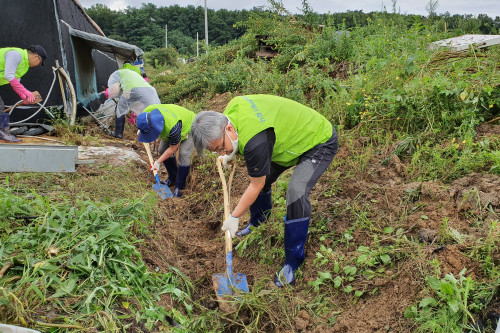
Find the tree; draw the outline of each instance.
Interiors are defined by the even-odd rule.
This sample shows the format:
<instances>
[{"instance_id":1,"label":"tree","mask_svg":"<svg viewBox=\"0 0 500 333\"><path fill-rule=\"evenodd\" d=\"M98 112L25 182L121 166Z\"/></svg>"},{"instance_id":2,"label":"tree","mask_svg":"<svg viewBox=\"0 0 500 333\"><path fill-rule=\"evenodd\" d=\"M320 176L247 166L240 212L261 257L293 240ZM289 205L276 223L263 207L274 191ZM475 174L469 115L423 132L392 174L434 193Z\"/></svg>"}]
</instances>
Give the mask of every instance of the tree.
<instances>
[{"instance_id":1,"label":"tree","mask_svg":"<svg viewBox=\"0 0 500 333\"><path fill-rule=\"evenodd\" d=\"M436 10L439 5L438 0L428 0L430 1L426 4L425 9L428 13L430 18L436 16Z\"/></svg>"}]
</instances>

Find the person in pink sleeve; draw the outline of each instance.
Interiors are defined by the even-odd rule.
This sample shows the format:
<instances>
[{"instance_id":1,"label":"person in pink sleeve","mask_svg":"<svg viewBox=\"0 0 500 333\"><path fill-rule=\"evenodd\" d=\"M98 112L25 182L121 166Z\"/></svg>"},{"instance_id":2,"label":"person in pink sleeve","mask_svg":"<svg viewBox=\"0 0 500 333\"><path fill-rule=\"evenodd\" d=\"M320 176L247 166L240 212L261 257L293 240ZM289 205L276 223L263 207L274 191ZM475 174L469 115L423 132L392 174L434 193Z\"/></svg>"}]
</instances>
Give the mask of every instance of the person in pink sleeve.
<instances>
[{"instance_id":1,"label":"person in pink sleeve","mask_svg":"<svg viewBox=\"0 0 500 333\"><path fill-rule=\"evenodd\" d=\"M47 53L43 47L39 45L33 45L26 49L11 47L0 48L0 86L10 84L12 88L27 105L35 102L35 98L32 92L27 89L21 84L20 79L31 67L36 67L40 65L44 65L44 62L47 57ZM10 123L9 114L4 112L4 103L0 95L0 140L11 142L18 142L22 141L10 133Z\"/></svg>"}]
</instances>

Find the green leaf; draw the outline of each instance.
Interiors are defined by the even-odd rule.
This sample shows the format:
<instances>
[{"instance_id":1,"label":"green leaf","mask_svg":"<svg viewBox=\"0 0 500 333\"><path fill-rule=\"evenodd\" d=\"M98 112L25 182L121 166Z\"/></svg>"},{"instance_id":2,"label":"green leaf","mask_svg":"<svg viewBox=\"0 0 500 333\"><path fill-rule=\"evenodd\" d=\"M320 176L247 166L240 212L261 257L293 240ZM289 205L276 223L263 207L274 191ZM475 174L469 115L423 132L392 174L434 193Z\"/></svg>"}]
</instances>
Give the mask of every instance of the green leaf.
<instances>
[{"instance_id":1,"label":"green leaf","mask_svg":"<svg viewBox=\"0 0 500 333\"><path fill-rule=\"evenodd\" d=\"M459 311L459 302L457 300L453 299L454 300L450 300L447 302L451 310L455 313Z\"/></svg>"},{"instance_id":2,"label":"green leaf","mask_svg":"<svg viewBox=\"0 0 500 333\"><path fill-rule=\"evenodd\" d=\"M437 300L432 297L425 297L424 300L423 298L419 304L420 307L423 308L429 306L436 306L437 304Z\"/></svg>"},{"instance_id":3,"label":"green leaf","mask_svg":"<svg viewBox=\"0 0 500 333\"><path fill-rule=\"evenodd\" d=\"M405 318L416 318L418 315L418 311L416 306L410 306L405 310L404 315Z\"/></svg>"},{"instance_id":4,"label":"green leaf","mask_svg":"<svg viewBox=\"0 0 500 333\"><path fill-rule=\"evenodd\" d=\"M440 285L440 289L444 294L449 295L453 295L453 287L450 283L443 281L442 281Z\"/></svg>"},{"instance_id":5,"label":"green leaf","mask_svg":"<svg viewBox=\"0 0 500 333\"><path fill-rule=\"evenodd\" d=\"M318 272L319 278L323 281L327 279L332 279L332 275L331 272L326 271L328 272Z\"/></svg>"},{"instance_id":6,"label":"green leaf","mask_svg":"<svg viewBox=\"0 0 500 333\"><path fill-rule=\"evenodd\" d=\"M384 229L384 233L387 234L389 234L393 232L394 230L394 228L392 227L385 227Z\"/></svg>"},{"instance_id":7,"label":"green leaf","mask_svg":"<svg viewBox=\"0 0 500 333\"><path fill-rule=\"evenodd\" d=\"M74 291L76 288L78 280L77 278L70 278L61 283L60 287L59 287L53 295L51 295L51 298L55 298L67 295L71 295Z\"/></svg>"},{"instance_id":8,"label":"green leaf","mask_svg":"<svg viewBox=\"0 0 500 333\"><path fill-rule=\"evenodd\" d=\"M381 256L380 254L380 258L384 264L387 264L391 262L391 260L390 256L386 254L382 254Z\"/></svg>"},{"instance_id":9,"label":"green leaf","mask_svg":"<svg viewBox=\"0 0 500 333\"><path fill-rule=\"evenodd\" d=\"M436 278L432 276L429 276L427 279L428 282L431 287L432 288L437 291L441 290L440 289L441 282Z\"/></svg>"},{"instance_id":10,"label":"green leaf","mask_svg":"<svg viewBox=\"0 0 500 333\"><path fill-rule=\"evenodd\" d=\"M337 275L334 279L334 286L335 288L339 288L341 286L343 279L342 277L338 276Z\"/></svg>"}]
</instances>

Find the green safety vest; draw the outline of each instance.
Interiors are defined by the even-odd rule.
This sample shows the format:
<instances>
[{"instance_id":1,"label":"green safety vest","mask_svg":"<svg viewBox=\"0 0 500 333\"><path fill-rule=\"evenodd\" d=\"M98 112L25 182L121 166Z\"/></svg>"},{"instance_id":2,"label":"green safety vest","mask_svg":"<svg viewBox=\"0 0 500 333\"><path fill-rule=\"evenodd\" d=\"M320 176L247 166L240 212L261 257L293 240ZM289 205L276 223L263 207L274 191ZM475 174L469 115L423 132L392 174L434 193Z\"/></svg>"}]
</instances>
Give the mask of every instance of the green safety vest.
<instances>
[{"instance_id":1,"label":"green safety vest","mask_svg":"<svg viewBox=\"0 0 500 333\"><path fill-rule=\"evenodd\" d=\"M188 138L188 135L191 131L191 127L193 120L195 116L195 113L183 107L173 104L152 104L145 108L143 112L150 112L156 109L160 111L164 118L164 127L162 131L159 136L161 140L168 140L170 131L177 123L180 119L182 121L181 140L182 142Z\"/></svg>"},{"instance_id":2,"label":"green safety vest","mask_svg":"<svg viewBox=\"0 0 500 333\"><path fill-rule=\"evenodd\" d=\"M0 86L4 85L9 83L5 76L5 56L6 52L13 50L17 51L22 55L22 59L16 70L15 75L17 79L21 78L29 69L28 51L25 49L10 47L7 48L0 48Z\"/></svg>"},{"instance_id":3,"label":"green safety vest","mask_svg":"<svg viewBox=\"0 0 500 333\"><path fill-rule=\"evenodd\" d=\"M142 76L131 70L127 69L121 69L119 70L120 80L121 86L123 91L129 91L134 88L143 87L153 87L147 82L146 81Z\"/></svg>"},{"instance_id":4,"label":"green safety vest","mask_svg":"<svg viewBox=\"0 0 500 333\"><path fill-rule=\"evenodd\" d=\"M239 152L243 152L248 141L258 133L268 128L274 129L276 139L272 155L272 162L285 166L291 166L296 165L300 156L305 152L318 145L327 141L333 134L332 125L326 118L316 111L295 101L272 95L247 95L233 98L227 106L224 112L235 128L238 135Z\"/></svg>"},{"instance_id":5,"label":"green safety vest","mask_svg":"<svg viewBox=\"0 0 500 333\"><path fill-rule=\"evenodd\" d=\"M121 69L128 69L133 71L137 73L142 76L142 74L140 68L137 67L129 63L125 63L122 67Z\"/></svg>"}]
</instances>

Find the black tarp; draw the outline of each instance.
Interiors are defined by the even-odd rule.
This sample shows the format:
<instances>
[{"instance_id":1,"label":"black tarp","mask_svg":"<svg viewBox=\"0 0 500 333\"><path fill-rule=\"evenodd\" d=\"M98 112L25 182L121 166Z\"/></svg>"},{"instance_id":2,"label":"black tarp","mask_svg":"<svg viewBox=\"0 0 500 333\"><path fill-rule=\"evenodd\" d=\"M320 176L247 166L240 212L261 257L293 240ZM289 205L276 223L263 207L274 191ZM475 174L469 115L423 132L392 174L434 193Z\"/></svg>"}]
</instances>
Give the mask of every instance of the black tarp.
<instances>
[{"instance_id":1,"label":"black tarp","mask_svg":"<svg viewBox=\"0 0 500 333\"><path fill-rule=\"evenodd\" d=\"M136 46L106 38L100 29L86 14L77 0L23 0L11 1L2 0L0 7L2 19L0 23L0 47L15 47L26 48L34 44L40 44L46 49L48 56L44 66L32 68L22 77L21 82L31 91L38 90L47 101L46 106L58 106L63 105L61 91L57 80L49 97L47 95L54 76L52 68L56 66L56 60L63 67L70 77L77 94L77 100L85 105L96 96L106 86L109 75L118 68L118 64L123 62L130 54L130 60L141 54L142 50ZM0 86L0 94L7 106L15 104L19 99L9 85ZM32 109L17 109L12 115L14 122L34 112ZM69 99L69 92L66 88L66 99Z\"/></svg>"}]
</instances>

